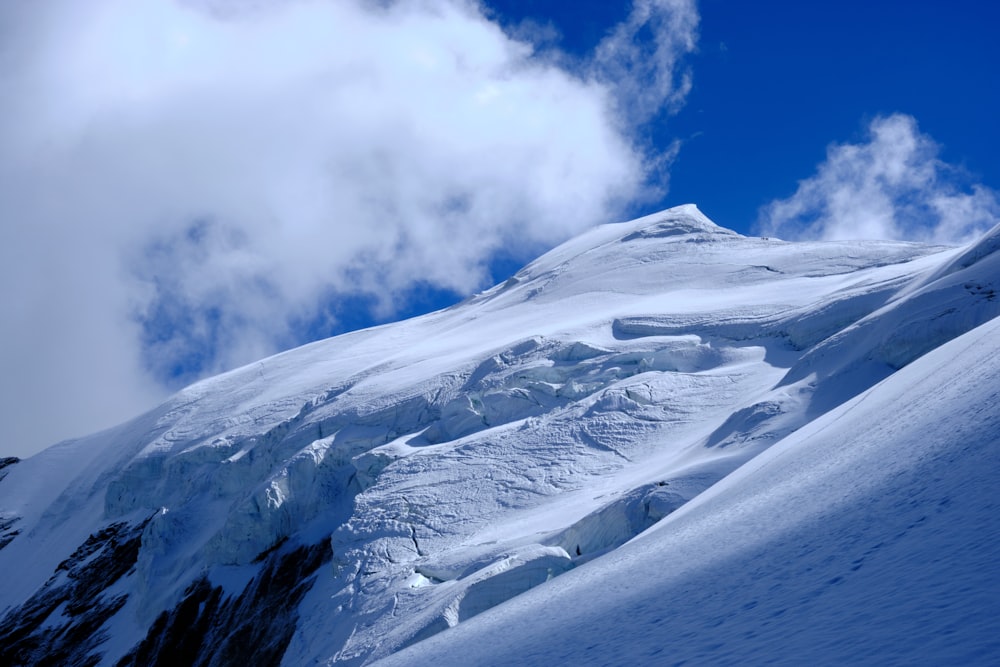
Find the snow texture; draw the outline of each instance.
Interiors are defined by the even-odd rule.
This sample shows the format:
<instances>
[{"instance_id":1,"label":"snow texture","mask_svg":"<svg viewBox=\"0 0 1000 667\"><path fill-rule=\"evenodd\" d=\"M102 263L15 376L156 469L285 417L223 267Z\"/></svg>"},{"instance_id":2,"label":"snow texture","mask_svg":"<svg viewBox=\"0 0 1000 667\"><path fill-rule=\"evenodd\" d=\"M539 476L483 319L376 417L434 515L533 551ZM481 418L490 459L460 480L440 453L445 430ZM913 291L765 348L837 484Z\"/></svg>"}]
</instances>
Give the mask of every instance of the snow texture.
<instances>
[{"instance_id":1,"label":"snow texture","mask_svg":"<svg viewBox=\"0 0 1000 667\"><path fill-rule=\"evenodd\" d=\"M1000 434L999 227L963 249L894 242L795 243L739 236L686 205L635 221L600 226L540 257L502 285L437 313L308 345L193 385L149 413L111 430L55 446L25 461L0 461L0 567L19 576L0 579L0 662L31 664L159 664L181 654L189 664L541 664L804 664L994 664L1000 660L999 508L992 494Z\"/></svg>"}]
</instances>

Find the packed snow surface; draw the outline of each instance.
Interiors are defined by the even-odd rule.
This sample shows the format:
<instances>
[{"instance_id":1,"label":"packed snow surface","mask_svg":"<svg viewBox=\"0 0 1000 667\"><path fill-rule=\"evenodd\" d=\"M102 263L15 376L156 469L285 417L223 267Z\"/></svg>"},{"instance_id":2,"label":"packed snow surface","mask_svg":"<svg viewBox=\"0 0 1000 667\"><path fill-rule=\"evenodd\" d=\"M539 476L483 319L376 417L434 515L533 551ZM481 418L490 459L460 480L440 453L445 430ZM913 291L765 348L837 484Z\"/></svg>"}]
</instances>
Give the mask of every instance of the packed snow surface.
<instances>
[{"instance_id":1,"label":"packed snow surface","mask_svg":"<svg viewBox=\"0 0 1000 667\"><path fill-rule=\"evenodd\" d=\"M871 389L787 437L620 549L449 633L391 657L378 665L629 664L794 664L946 665L995 664L1000 652L1000 575L997 566L1000 507L995 482L1000 463L1000 345L1000 322L993 321L945 345Z\"/></svg>"},{"instance_id":2,"label":"packed snow surface","mask_svg":"<svg viewBox=\"0 0 1000 667\"><path fill-rule=\"evenodd\" d=\"M1000 434L1000 357L997 230L963 249L890 242L794 243L737 235L687 205L634 221L601 226L545 254L505 283L447 310L305 346L191 386L155 410L113 430L57 445L26 461L0 466L0 567L19 574L0 579L0 657L16 661L65 649L67 635L101 664L152 664L173 650L173 633L190 627L184 650L237 665L240 647L287 664L651 664L789 663L994 664L1000 661L1000 547L994 479Z\"/></svg>"}]
</instances>

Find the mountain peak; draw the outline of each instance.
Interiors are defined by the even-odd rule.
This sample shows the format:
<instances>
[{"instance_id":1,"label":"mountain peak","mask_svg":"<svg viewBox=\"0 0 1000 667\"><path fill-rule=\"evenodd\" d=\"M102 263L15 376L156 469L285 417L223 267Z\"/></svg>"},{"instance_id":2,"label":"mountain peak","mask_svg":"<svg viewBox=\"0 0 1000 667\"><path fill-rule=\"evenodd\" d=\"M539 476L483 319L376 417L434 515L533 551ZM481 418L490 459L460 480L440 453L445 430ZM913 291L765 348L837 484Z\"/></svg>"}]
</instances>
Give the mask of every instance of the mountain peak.
<instances>
[{"instance_id":1,"label":"mountain peak","mask_svg":"<svg viewBox=\"0 0 1000 667\"><path fill-rule=\"evenodd\" d=\"M651 214L626 223L621 223L627 230L620 238L625 241L654 238L665 238L695 234L702 235L708 234L735 237L741 236L733 231L718 225L712 221L699 210L695 204L685 204Z\"/></svg>"},{"instance_id":2,"label":"mountain peak","mask_svg":"<svg viewBox=\"0 0 1000 667\"><path fill-rule=\"evenodd\" d=\"M1000 593L995 567L1000 515L991 504L1000 404L993 397L1000 368L996 234L965 250L889 242L788 243L737 234L713 223L692 204L596 228L541 256L504 285L437 313L317 342L196 384L128 424L55 447L0 470L0 570L18 575L0 579L0 664L32 664L57 656L65 664L154 665L183 654L187 662L361 665L386 657L390 664L641 663L663 653L693 662L771 662L779 644L789 662L805 663L815 648L826 662L969 664L970 654L996 664L996 623L972 623ZM872 617L887 619L893 641L871 631ZM489 611L504 601L510 624ZM938 636L931 655L927 644L904 638Z\"/></svg>"}]
</instances>

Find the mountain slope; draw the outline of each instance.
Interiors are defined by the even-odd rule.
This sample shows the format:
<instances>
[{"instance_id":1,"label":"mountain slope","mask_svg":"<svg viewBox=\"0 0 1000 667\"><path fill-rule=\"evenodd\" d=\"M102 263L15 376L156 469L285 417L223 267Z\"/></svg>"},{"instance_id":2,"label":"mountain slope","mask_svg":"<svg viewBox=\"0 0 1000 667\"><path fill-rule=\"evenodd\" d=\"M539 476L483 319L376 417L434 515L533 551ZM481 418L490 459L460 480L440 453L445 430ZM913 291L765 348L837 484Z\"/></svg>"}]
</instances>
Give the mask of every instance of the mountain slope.
<instances>
[{"instance_id":1,"label":"mountain slope","mask_svg":"<svg viewBox=\"0 0 1000 667\"><path fill-rule=\"evenodd\" d=\"M845 507L881 496L879 483L809 474L800 482L768 458L787 449L802 459L801 469L823 464L802 449L825 436L866 448L850 400L885 380L861 401L889 430L917 420L896 405L935 347L943 379L961 336L998 315L996 230L971 247L954 249L890 242L789 243L741 236L713 224L691 205L627 223L601 226L539 258L504 284L445 311L308 345L191 386L148 414L110 431L62 444L0 470L0 565L20 575L0 580L0 662L23 664L155 664L181 654L192 664L367 663L402 649L462 652L464 632L495 635L506 621L530 625L546 614L556 654L593 629L579 615L587 607L623 613L611 583L618 576L671 592L700 580L691 569L657 577L661 551L700 549L729 539L744 497L789 489L788 525L805 525L818 511L800 496L812 484L840 487ZM970 418L952 402L926 401L922 409L954 433ZM955 366L966 396L988 401L989 377L972 384L970 368ZM904 438L863 460L885 470L911 442ZM548 596L560 596L583 620L561 627ZM683 602L640 596L637 603L671 615ZM869 521L872 540L899 528L879 515ZM601 605L579 592L579 581L601 581ZM706 516L690 541L669 527ZM976 423L987 440L998 433L989 408ZM978 335L970 348L992 360L992 338ZM811 551L840 563L840 552L821 539ZM748 521L776 515L779 500L768 500ZM811 606L801 600L783 613L796 617ZM736 539L732 545L747 553L760 545ZM841 521L846 532L858 517L848 511ZM468 628L417 643L456 625ZM748 566L722 568L738 579ZM593 663L611 660L610 653L594 653ZM692 630L711 620L694 614ZM503 652L481 656L496 663Z\"/></svg>"},{"instance_id":2,"label":"mountain slope","mask_svg":"<svg viewBox=\"0 0 1000 667\"><path fill-rule=\"evenodd\" d=\"M1000 576L997 572L1000 503L994 489L1000 459L1000 322L993 321L940 347L868 391L795 432L620 549L447 633L391 657L378 665L627 664L994 664L1000 652Z\"/></svg>"}]
</instances>

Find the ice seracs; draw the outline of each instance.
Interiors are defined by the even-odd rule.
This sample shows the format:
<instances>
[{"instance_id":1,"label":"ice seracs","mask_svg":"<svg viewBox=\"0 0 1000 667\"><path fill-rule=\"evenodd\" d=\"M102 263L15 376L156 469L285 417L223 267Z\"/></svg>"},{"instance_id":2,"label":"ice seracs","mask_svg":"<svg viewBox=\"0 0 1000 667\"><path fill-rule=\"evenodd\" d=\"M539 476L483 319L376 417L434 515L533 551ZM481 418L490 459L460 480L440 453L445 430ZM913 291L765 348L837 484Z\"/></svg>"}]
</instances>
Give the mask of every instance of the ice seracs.
<instances>
[{"instance_id":1,"label":"ice seracs","mask_svg":"<svg viewBox=\"0 0 1000 667\"><path fill-rule=\"evenodd\" d=\"M376 663L382 667L418 664L452 665L551 664L994 664L1000 650L1000 577L995 569L1000 510L993 492L999 460L1000 408L995 400L1000 366L1000 326L995 319L935 349L882 382L789 435L623 547L512 600L502 607Z\"/></svg>"}]
</instances>

